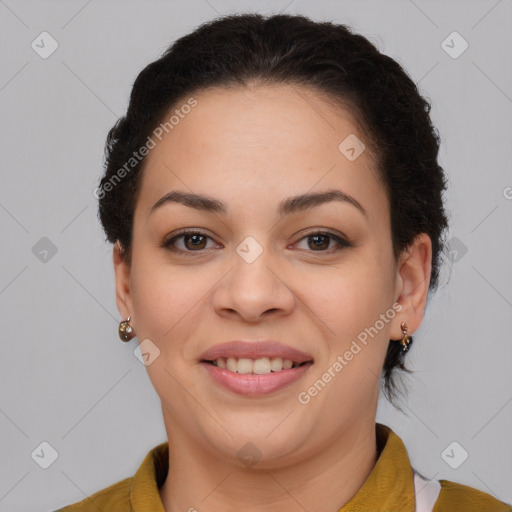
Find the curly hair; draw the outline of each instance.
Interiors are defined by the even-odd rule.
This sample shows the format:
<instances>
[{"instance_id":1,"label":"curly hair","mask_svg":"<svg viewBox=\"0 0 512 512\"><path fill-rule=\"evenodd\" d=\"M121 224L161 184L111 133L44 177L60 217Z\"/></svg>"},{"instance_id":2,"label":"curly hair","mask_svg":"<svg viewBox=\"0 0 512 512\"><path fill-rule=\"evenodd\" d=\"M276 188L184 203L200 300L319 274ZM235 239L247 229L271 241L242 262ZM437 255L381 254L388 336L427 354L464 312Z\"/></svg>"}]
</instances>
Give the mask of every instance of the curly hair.
<instances>
[{"instance_id":1,"label":"curly hair","mask_svg":"<svg viewBox=\"0 0 512 512\"><path fill-rule=\"evenodd\" d=\"M406 72L395 60L383 54L366 38L353 32L349 26L327 22L315 22L303 16L279 14L267 17L253 13L225 16L202 24L192 32L178 39L156 60L145 67L134 82L127 111L109 131L105 146L104 172L96 196L99 200L99 216L109 242L120 244L126 261L130 263L133 217L142 172L145 160L136 150L145 146L151 134L173 107L193 94L211 87L247 87L253 84L296 84L311 87L319 93L353 113L358 125L368 137L368 142L377 167L376 171L389 200L393 250L395 259L410 246L417 234L426 233L432 241L432 269L429 292L437 287L441 253L444 246L444 233L448 223L442 197L447 185L443 170L437 162L440 138L430 119L431 104L420 95L418 88ZM394 402L398 389L394 380L395 368L411 373L405 366L400 344L390 340L383 368L384 392L389 401L400 410Z\"/></svg>"}]
</instances>

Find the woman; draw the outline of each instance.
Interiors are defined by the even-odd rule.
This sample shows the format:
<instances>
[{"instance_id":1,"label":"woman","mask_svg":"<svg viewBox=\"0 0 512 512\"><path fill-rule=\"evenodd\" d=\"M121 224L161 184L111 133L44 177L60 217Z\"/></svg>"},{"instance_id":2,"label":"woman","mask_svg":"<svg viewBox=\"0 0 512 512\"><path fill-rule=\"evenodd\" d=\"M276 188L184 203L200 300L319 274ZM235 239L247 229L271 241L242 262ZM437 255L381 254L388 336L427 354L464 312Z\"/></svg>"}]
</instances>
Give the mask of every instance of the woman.
<instances>
[{"instance_id":1,"label":"woman","mask_svg":"<svg viewBox=\"0 0 512 512\"><path fill-rule=\"evenodd\" d=\"M134 477L123 480L61 511L296 511L512 511L511 506L473 488L445 480L427 480L413 469L401 439L388 427L375 421L382 375L384 393L392 402L396 395L395 372L405 370L404 357L423 318L428 293L436 288L447 220L442 197L447 181L437 161L439 139L429 117L430 106L403 69L364 38L342 25L315 22L300 16L279 15L266 18L256 14L225 17L206 24L178 41L140 73L134 85L127 113L110 131L106 146L106 170L97 193L101 221L109 241L113 243L117 306L123 318L118 331L123 341L138 337L142 359L161 402L168 441L150 451Z\"/></svg>"}]
</instances>

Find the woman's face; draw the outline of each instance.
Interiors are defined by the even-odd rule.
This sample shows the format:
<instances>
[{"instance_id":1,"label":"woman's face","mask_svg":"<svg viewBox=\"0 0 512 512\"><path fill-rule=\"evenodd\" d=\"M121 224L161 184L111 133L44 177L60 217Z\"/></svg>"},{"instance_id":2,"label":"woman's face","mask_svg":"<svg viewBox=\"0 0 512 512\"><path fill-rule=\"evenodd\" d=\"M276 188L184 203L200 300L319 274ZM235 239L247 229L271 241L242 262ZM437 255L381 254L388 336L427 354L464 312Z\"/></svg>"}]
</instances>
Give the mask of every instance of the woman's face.
<instances>
[{"instance_id":1,"label":"woman's face","mask_svg":"<svg viewBox=\"0 0 512 512\"><path fill-rule=\"evenodd\" d=\"M275 467L305 458L334 443L337 438L364 425L373 427L381 370L390 338L401 339L400 322L416 323L397 302L405 291L408 273L402 272L393 257L388 199L377 178L370 150L357 145L364 138L348 114L336 111L317 94L303 87L282 85L240 89L212 88L194 95L197 105L172 126L147 156L134 217L131 268L126 265L115 250L117 297L121 313L132 318L131 322L148 358L147 372L161 400L169 440L190 441L215 456L244 465L244 453L253 451L261 467ZM206 351L238 339L261 351L247 353L232 345L209 354L211 359L219 355L240 357L216 367L202 360ZM205 196L224 208L206 209L199 200L184 202L161 199L172 192ZM307 362L302 367L279 370L279 354ZM339 190L338 198L324 201L304 200L304 196L320 194ZM305 354L304 358L295 357L270 341ZM187 228L197 234L180 236L179 230ZM266 374L269 364L276 370Z\"/></svg>"}]
</instances>

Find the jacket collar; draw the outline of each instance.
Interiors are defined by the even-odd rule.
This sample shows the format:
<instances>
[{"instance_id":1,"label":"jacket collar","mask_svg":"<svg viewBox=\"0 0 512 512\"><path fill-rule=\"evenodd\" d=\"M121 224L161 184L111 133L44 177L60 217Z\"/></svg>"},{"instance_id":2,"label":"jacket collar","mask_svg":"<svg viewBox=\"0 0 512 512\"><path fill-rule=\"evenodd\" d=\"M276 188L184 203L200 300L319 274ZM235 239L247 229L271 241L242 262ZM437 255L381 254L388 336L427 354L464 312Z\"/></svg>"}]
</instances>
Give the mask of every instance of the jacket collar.
<instances>
[{"instance_id":1,"label":"jacket collar","mask_svg":"<svg viewBox=\"0 0 512 512\"><path fill-rule=\"evenodd\" d=\"M352 499L341 508L338 512L373 512L377 510L381 511L406 512L414 512L415 508L414 485L414 475L404 443L388 426L376 422L377 450L379 454L376 464L363 485Z\"/></svg>"},{"instance_id":2,"label":"jacket collar","mask_svg":"<svg viewBox=\"0 0 512 512\"><path fill-rule=\"evenodd\" d=\"M129 493L130 501L133 512L165 512L159 493L159 489L165 481L167 475L169 462L169 447L168 442L164 442L153 448L146 456L133 478Z\"/></svg>"}]
</instances>

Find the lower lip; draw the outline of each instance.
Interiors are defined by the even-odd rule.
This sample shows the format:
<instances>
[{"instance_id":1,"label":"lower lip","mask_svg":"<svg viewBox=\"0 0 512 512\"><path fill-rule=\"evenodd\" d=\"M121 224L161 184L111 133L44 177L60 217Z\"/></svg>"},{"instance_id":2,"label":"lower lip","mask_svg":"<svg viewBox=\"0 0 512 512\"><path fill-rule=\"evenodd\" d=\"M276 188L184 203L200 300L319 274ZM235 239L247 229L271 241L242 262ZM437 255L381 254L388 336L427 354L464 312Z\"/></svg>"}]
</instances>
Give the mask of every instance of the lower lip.
<instances>
[{"instance_id":1,"label":"lower lip","mask_svg":"<svg viewBox=\"0 0 512 512\"><path fill-rule=\"evenodd\" d=\"M241 374L225 369L221 368L209 363L201 362L200 365L204 367L211 377L220 385L236 393L250 397L266 395L278 391L299 380L308 370L313 363L309 362L298 367L279 371L261 375L251 374Z\"/></svg>"}]
</instances>

